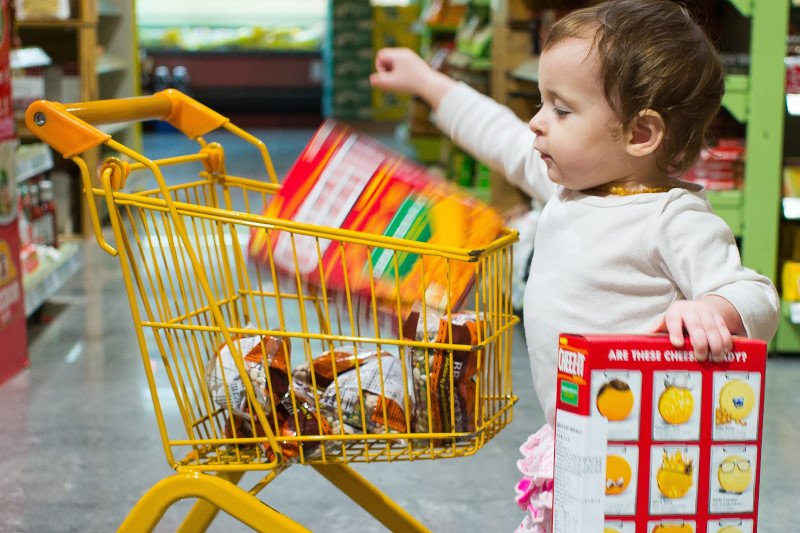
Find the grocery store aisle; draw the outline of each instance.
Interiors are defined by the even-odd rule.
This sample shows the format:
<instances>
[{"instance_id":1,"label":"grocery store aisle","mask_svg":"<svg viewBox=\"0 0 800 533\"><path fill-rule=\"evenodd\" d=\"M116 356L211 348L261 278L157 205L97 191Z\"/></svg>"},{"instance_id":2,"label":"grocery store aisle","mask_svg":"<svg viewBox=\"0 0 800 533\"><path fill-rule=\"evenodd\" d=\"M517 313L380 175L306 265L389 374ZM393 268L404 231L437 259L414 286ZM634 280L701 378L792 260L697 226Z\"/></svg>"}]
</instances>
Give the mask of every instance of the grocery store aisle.
<instances>
[{"instance_id":1,"label":"grocery store aisle","mask_svg":"<svg viewBox=\"0 0 800 533\"><path fill-rule=\"evenodd\" d=\"M173 473L165 461L152 410L117 260L103 253L93 241L83 242L84 266L43 310L48 322L31 327L30 368L0 387L0 532L112 532L143 492L160 479ZM532 391L522 331L515 331L513 369L519 401L512 424L472 458L357 466L358 470L435 532L511 532L523 515L513 502L519 444L543 422ZM797 385L800 381L800 358L774 357L769 361L763 451L760 532L795 531L794 515L800 468L800 428L795 415L800 409ZM264 501L315 531L385 531L378 523L309 468L291 467L261 493ZM308 130L254 132L268 144L280 175L284 173L312 132ZM163 134L145 137L145 152L154 157L186 153L185 140L176 135ZM191 502L182 502L166 515L158 531L174 531ZM210 531L236 532L248 529L226 516L219 516ZM239 147L227 147L228 161L237 159Z\"/></svg>"}]
</instances>

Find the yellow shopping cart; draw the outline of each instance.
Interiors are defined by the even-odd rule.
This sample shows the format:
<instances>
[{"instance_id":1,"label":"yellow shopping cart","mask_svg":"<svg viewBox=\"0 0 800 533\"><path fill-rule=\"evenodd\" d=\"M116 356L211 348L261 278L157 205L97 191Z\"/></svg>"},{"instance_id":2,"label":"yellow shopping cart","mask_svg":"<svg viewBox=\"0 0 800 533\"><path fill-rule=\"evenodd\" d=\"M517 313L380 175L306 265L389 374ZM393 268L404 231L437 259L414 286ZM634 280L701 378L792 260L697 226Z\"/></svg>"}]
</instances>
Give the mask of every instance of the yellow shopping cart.
<instances>
[{"instance_id":1,"label":"yellow shopping cart","mask_svg":"<svg viewBox=\"0 0 800 533\"><path fill-rule=\"evenodd\" d=\"M39 101L29 107L25 120L32 133L79 166L96 241L108 254L118 255L166 458L177 473L158 482L144 494L121 525L120 531L151 530L174 502L188 497L197 498L180 531L205 530L220 509L257 530L306 531L301 524L279 513L257 498L258 492L291 464L309 465L393 531L425 531L425 527L353 470L349 464L449 458L472 455L511 421L513 403L510 369L512 328L517 321L510 306L511 248L517 233L507 230L482 250L467 250L271 218L260 215L280 188L265 144L222 116L176 90L167 90L151 96L69 104ZM408 302L423 302L426 284L388 293L350 294L345 275L344 289L329 287L324 276L310 282L298 273L277 269L268 245L265 261L250 260L246 245L254 229L306 247L362 247L367 254L389 251L399 288L398 256L412 254L440 262L445 273L468 267L475 274L462 311L453 308L454 297L439 311L419 303L409 312ZM99 127L105 124L156 119L166 121L199 144L197 153L153 160L118 142ZM223 146L203 138L221 128L251 143L260 154L268 182L227 174ZM108 153L95 179L85 160L94 149ZM105 239L97 206L106 205L115 242ZM260 471L265 475L249 490L238 485L245 472ZM154 186L124 187L133 173Z\"/></svg>"}]
</instances>

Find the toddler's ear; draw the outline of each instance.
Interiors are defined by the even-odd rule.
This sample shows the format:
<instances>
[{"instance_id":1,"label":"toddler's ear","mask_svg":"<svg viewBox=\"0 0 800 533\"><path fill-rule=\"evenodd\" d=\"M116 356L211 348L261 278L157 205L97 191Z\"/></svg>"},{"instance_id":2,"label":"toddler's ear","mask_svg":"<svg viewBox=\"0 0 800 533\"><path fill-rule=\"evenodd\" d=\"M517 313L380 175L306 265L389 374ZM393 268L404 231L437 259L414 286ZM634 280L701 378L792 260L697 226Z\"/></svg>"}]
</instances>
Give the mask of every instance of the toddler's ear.
<instances>
[{"instance_id":1,"label":"toddler's ear","mask_svg":"<svg viewBox=\"0 0 800 533\"><path fill-rule=\"evenodd\" d=\"M665 127L664 121L660 114L650 109L647 109L639 113L628 133L627 152L636 157L645 156L654 153L658 148L663 139Z\"/></svg>"}]
</instances>

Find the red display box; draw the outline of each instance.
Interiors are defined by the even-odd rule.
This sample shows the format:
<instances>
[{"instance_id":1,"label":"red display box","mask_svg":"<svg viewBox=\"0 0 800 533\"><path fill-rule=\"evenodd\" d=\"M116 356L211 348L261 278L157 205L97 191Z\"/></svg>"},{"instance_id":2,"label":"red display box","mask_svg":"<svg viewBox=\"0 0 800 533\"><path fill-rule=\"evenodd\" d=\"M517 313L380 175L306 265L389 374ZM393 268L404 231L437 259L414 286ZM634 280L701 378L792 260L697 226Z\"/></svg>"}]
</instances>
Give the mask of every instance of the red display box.
<instances>
[{"instance_id":1,"label":"red display box","mask_svg":"<svg viewBox=\"0 0 800 533\"><path fill-rule=\"evenodd\" d=\"M685 348L674 348L666 335L560 335L557 393L554 502L554 532L681 533L756 533L766 358L766 342L737 337L724 362L698 362L687 338Z\"/></svg>"},{"instance_id":2,"label":"red display box","mask_svg":"<svg viewBox=\"0 0 800 533\"><path fill-rule=\"evenodd\" d=\"M281 189L264 211L265 216L302 223L308 228L323 227L356 231L360 233L470 250L481 249L492 242L500 233L503 221L496 211L425 167L342 123L329 120L322 124L283 180ZM414 301L422 300L435 309L457 308L473 283L475 264L467 261L451 261L439 256L399 252L395 266L395 249L344 241L340 245L333 240L255 228L250 235L249 254L266 265L272 261L279 270L313 284L324 281L327 289L345 291L387 302L388 309L401 300L407 313Z\"/></svg>"},{"instance_id":3,"label":"red display box","mask_svg":"<svg viewBox=\"0 0 800 533\"><path fill-rule=\"evenodd\" d=\"M11 43L11 30L8 0L0 0L0 74L0 384L16 374L28 365L28 348L24 302L23 274L20 263L20 250L17 207L16 169L14 153L16 145L13 112L11 102L11 74L9 54Z\"/></svg>"}]
</instances>

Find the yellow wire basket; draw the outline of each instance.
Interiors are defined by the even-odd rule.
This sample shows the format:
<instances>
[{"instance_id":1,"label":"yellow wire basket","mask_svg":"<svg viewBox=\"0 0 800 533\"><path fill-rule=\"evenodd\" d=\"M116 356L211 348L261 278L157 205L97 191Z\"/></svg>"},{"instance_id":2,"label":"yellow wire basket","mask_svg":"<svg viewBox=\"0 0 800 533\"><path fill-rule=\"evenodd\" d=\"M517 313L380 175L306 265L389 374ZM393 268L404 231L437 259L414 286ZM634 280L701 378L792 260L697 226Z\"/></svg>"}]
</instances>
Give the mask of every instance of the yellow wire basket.
<instances>
[{"instance_id":1,"label":"yellow wire basket","mask_svg":"<svg viewBox=\"0 0 800 533\"><path fill-rule=\"evenodd\" d=\"M266 217L261 214L280 189L266 145L222 116L178 91L168 90L151 96L70 104L42 101L30 105L25 118L30 131L80 167L88 211L99 246L119 259L165 455L177 473L159 482L142 497L122 524L121 530L150 530L173 502L191 495L199 499L183 524L190 530L204 530L220 508L257 530L304 531L303 526L260 502L255 495L290 464L309 464L392 530L425 531L424 527L350 468L349 464L448 458L474 454L511 421L514 402L510 368L513 326L517 321L511 307L512 246L517 234L507 229L481 250L468 250ZM248 255L248 242L254 231L280 237L297 254L297 246L321 259L322 247L361 248L364 255L388 251L393 260L395 291L350 291L348 285L329 287L324 276L312 280L277 266L267 238L266 259L255 261ZM163 119L198 143L198 152L153 160L116 141L100 127L107 124ZM413 254L439 263L449 292L451 272L469 270L474 280L466 295L447 294L442 310L425 305L425 275L417 287L400 286L398 258ZM227 174L224 147L203 137L221 128L248 142L263 161L266 180ZM237 484L247 471L264 471L264 478L249 490ZM106 241L97 208L106 207L114 242ZM95 176L86 163L101 148L107 155Z\"/></svg>"}]
</instances>

